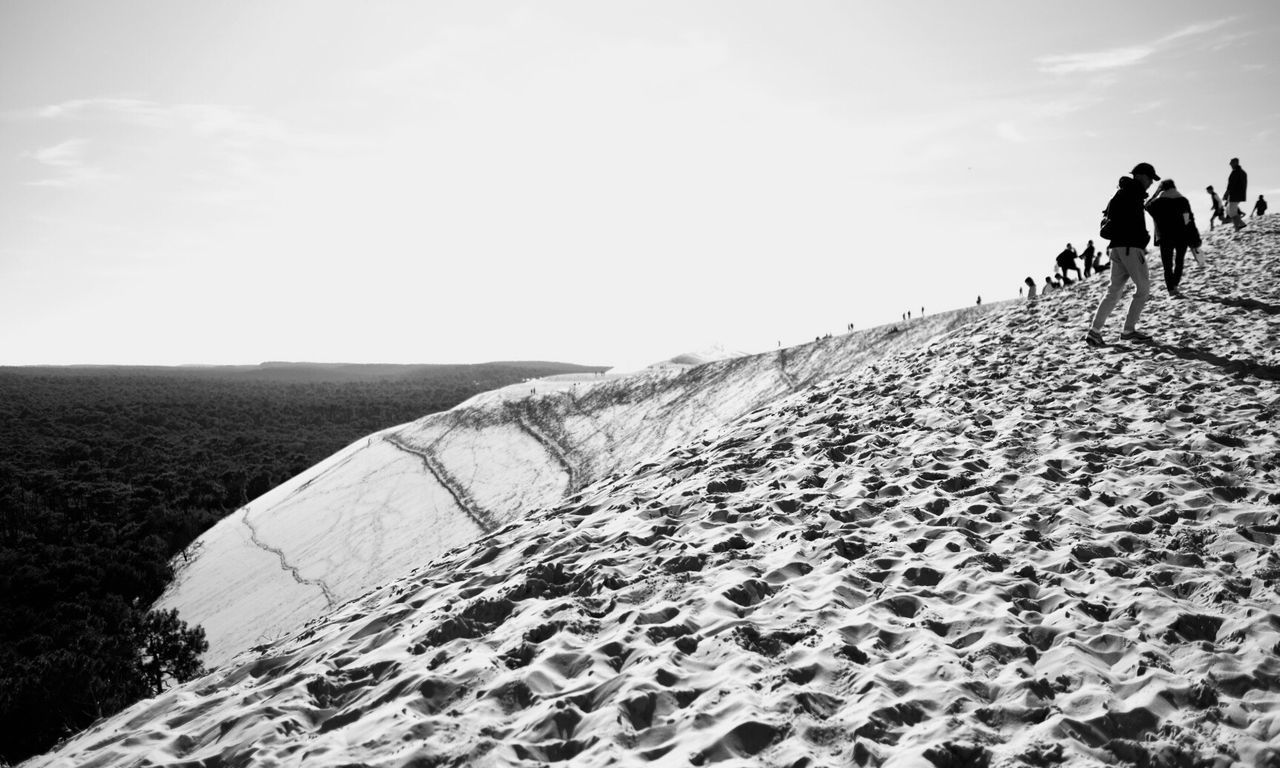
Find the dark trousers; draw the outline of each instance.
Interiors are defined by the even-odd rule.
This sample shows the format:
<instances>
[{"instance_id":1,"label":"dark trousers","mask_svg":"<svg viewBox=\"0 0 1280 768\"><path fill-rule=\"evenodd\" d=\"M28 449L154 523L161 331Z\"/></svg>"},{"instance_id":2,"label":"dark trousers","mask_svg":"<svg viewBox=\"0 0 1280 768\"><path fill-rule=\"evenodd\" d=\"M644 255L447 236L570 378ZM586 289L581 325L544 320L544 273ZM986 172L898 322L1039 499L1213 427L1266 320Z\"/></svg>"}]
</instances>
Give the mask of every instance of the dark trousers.
<instances>
[{"instance_id":1,"label":"dark trousers","mask_svg":"<svg viewBox=\"0 0 1280 768\"><path fill-rule=\"evenodd\" d=\"M1071 285L1072 281L1067 276L1068 270L1076 272L1076 280L1082 280L1081 270L1072 262L1059 262L1058 264L1062 277L1064 285Z\"/></svg>"},{"instance_id":2,"label":"dark trousers","mask_svg":"<svg viewBox=\"0 0 1280 768\"><path fill-rule=\"evenodd\" d=\"M1160 249L1166 287L1170 294L1177 293L1183 274L1185 255L1188 247L1184 244L1174 245L1162 243Z\"/></svg>"}]
</instances>

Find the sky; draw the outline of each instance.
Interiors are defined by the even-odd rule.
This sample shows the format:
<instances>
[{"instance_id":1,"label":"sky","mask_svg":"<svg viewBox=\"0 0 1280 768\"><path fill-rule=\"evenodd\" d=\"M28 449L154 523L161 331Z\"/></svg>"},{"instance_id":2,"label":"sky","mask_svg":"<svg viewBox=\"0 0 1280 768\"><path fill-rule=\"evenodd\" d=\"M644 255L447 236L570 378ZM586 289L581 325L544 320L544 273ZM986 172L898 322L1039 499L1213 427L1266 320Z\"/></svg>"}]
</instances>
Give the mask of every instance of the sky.
<instances>
[{"instance_id":1,"label":"sky","mask_svg":"<svg viewBox=\"0 0 1280 768\"><path fill-rule=\"evenodd\" d=\"M1044 277L1067 242L1083 247L1119 177L1143 161L1176 181L1207 225L1207 184L1223 190L1232 156L1249 172L1249 196L1280 197L1280 3L916 0L910 3L724 0L431 2L331 0L0 0L0 364L245 364L269 360L424 363L535 359L624 366L711 347L757 352L918 314L1015 297L1024 276Z\"/></svg>"}]
</instances>

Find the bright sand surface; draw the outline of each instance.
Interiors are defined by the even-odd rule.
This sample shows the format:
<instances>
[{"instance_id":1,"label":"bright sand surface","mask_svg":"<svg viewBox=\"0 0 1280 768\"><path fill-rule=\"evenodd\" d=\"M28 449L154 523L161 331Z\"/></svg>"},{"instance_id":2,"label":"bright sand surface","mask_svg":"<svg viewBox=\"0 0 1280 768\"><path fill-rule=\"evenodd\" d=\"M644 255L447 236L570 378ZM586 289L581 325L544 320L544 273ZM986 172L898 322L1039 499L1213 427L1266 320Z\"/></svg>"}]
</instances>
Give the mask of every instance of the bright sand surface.
<instances>
[{"instance_id":1,"label":"bright sand surface","mask_svg":"<svg viewBox=\"0 0 1280 768\"><path fill-rule=\"evenodd\" d=\"M155 607L178 610L184 621L204 628L211 646L204 660L208 667L223 665L239 653L298 631L306 622L383 583L540 508L549 507L596 480L673 449L706 430L720 428L747 413L826 378L846 374L893 351L915 346L993 310L988 307L967 309L748 357L742 355L694 366L718 351L683 356L632 372L601 376L574 374L527 382L478 395L456 408L366 437L257 499L211 528L176 563L177 577Z\"/></svg>"},{"instance_id":2,"label":"bright sand surface","mask_svg":"<svg viewBox=\"0 0 1280 768\"><path fill-rule=\"evenodd\" d=\"M101 722L32 766L235 765L489 766L553 764L689 766L1280 765L1280 444L1280 286L1280 222L1271 217L1235 236L1218 232L1208 240L1208 271L1189 263L1182 301L1165 296L1155 258L1153 296L1141 324L1157 341L1091 349L1081 339L1104 286L1099 279L1031 304L1008 305L846 374L815 382L686 440L585 486L548 508L532 510L335 609L300 632ZM1123 302L1106 333L1116 340Z\"/></svg>"}]
</instances>

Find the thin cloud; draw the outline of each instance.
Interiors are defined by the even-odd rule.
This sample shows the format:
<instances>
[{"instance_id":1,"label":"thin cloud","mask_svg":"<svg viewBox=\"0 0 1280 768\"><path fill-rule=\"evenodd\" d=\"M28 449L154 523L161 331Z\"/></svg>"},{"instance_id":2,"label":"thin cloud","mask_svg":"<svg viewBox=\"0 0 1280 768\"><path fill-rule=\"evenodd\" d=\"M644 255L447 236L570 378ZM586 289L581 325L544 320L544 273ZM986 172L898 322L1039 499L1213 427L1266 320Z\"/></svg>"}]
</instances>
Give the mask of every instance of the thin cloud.
<instances>
[{"instance_id":1,"label":"thin cloud","mask_svg":"<svg viewBox=\"0 0 1280 768\"><path fill-rule=\"evenodd\" d=\"M1192 24L1157 40L1156 45L1164 45L1182 39L1202 35L1220 28L1234 21L1237 17L1227 17L1222 19Z\"/></svg>"},{"instance_id":2,"label":"thin cloud","mask_svg":"<svg viewBox=\"0 0 1280 768\"><path fill-rule=\"evenodd\" d=\"M76 138L30 152L24 155L57 173L53 176L26 183L30 186L57 188L69 188L78 187L106 179L107 175L99 168L88 163L86 157L89 142L85 139Z\"/></svg>"},{"instance_id":3,"label":"thin cloud","mask_svg":"<svg viewBox=\"0 0 1280 768\"><path fill-rule=\"evenodd\" d=\"M1053 74L1067 74L1085 72L1095 72L1131 66L1149 57L1156 52L1156 48L1145 46L1136 46L1094 52L1060 55L1053 55L1037 58L1041 71Z\"/></svg>"},{"instance_id":4,"label":"thin cloud","mask_svg":"<svg viewBox=\"0 0 1280 768\"><path fill-rule=\"evenodd\" d=\"M1221 19L1189 25L1150 42L1098 51L1043 56L1036 59L1040 71L1051 74L1068 74L1101 72L1134 66L1178 42L1201 36L1218 29L1234 21L1235 16Z\"/></svg>"},{"instance_id":5,"label":"thin cloud","mask_svg":"<svg viewBox=\"0 0 1280 768\"><path fill-rule=\"evenodd\" d=\"M241 107L219 104L166 104L144 99L103 97L72 100L28 110L26 116L47 120L77 121L104 120L157 129L182 130L201 138L217 140L231 146L240 147L268 143L286 144L301 148L330 148L350 146L351 141L330 135L295 131L279 120Z\"/></svg>"},{"instance_id":6,"label":"thin cloud","mask_svg":"<svg viewBox=\"0 0 1280 768\"><path fill-rule=\"evenodd\" d=\"M55 167L64 168L79 166L82 162L88 142L84 139L73 139L34 151L29 155L38 162Z\"/></svg>"}]
</instances>

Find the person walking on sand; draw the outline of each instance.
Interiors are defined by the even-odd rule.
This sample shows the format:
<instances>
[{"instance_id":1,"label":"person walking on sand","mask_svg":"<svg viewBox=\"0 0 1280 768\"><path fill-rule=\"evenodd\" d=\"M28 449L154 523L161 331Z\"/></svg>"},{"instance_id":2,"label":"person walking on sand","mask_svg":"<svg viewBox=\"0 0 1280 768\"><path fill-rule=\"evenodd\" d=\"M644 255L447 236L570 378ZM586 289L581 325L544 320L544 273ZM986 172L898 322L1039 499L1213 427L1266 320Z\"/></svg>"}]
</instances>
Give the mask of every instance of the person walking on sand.
<instances>
[{"instance_id":1,"label":"person walking on sand","mask_svg":"<svg viewBox=\"0 0 1280 768\"><path fill-rule=\"evenodd\" d=\"M1226 219L1221 198L1215 191L1212 185L1208 185L1205 190L1211 195L1211 215L1209 221L1211 232L1213 228L1215 220L1225 224Z\"/></svg>"},{"instance_id":2,"label":"person walking on sand","mask_svg":"<svg viewBox=\"0 0 1280 768\"><path fill-rule=\"evenodd\" d=\"M1245 227L1241 205L1247 201L1247 174L1240 165L1238 158L1232 158L1229 162L1232 169L1229 175L1225 197L1227 219L1231 221L1237 231Z\"/></svg>"},{"instance_id":3,"label":"person walking on sand","mask_svg":"<svg viewBox=\"0 0 1280 768\"><path fill-rule=\"evenodd\" d=\"M1147 231L1143 203L1149 186L1160 178L1151 164L1144 162L1134 166L1130 177L1121 177L1117 189L1104 212L1107 225L1108 253L1110 260L1110 282L1107 292L1098 306L1085 340L1088 345L1096 347L1106 346L1101 331L1124 291L1126 282L1132 280L1136 288L1130 303L1121 335L1122 340L1151 341L1151 336L1137 329L1137 322L1149 296L1149 276L1144 252L1151 239Z\"/></svg>"},{"instance_id":4,"label":"person walking on sand","mask_svg":"<svg viewBox=\"0 0 1280 768\"><path fill-rule=\"evenodd\" d=\"M1091 276L1094 262L1096 255L1093 241L1089 240L1085 249L1080 254L1083 265L1083 279L1087 279Z\"/></svg>"},{"instance_id":5,"label":"person walking on sand","mask_svg":"<svg viewBox=\"0 0 1280 768\"><path fill-rule=\"evenodd\" d=\"M1264 196L1260 194L1252 210L1251 215L1255 217L1260 217L1264 216L1268 207L1267 201L1265 201Z\"/></svg>"},{"instance_id":6,"label":"person walking on sand","mask_svg":"<svg viewBox=\"0 0 1280 768\"><path fill-rule=\"evenodd\" d=\"M1170 297L1181 298L1179 286L1183 273L1185 255L1188 247L1194 244L1190 235L1193 219L1190 203L1177 189L1173 179L1167 178L1160 182L1157 192L1145 207L1152 217L1154 224L1154 243L1159 246L1164 270L1164 281Z\"/></svg>"},{"instance_id":7,"label":"person walking on sand","mask_svg":"<svg viewBox=\"0 0 1280 768\"><path fill-rule=\"evenodd\" d=\"M1065 248L1056 258L1056 263L1060 270L1064 287L1073 284L1067 274L1069 270L1075 271L1077 280L1083 279L1082 273L1076 263L1077 253L1072 244L1068 243Z\"/></svg>"}]
</instances>

